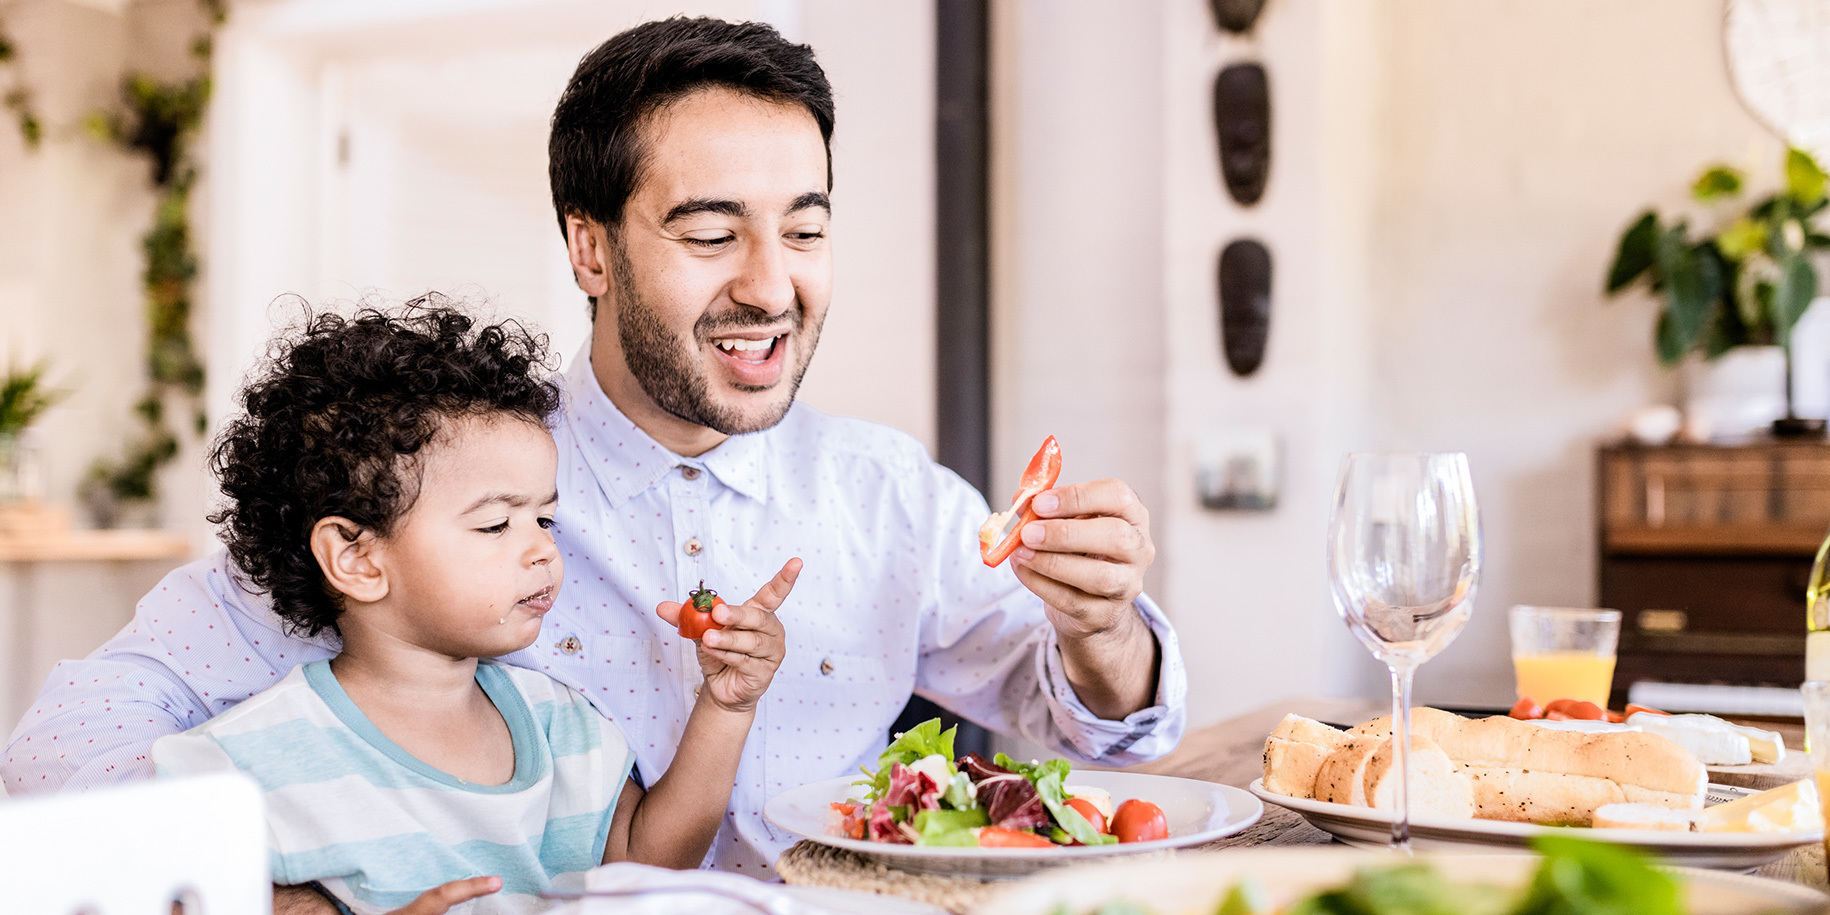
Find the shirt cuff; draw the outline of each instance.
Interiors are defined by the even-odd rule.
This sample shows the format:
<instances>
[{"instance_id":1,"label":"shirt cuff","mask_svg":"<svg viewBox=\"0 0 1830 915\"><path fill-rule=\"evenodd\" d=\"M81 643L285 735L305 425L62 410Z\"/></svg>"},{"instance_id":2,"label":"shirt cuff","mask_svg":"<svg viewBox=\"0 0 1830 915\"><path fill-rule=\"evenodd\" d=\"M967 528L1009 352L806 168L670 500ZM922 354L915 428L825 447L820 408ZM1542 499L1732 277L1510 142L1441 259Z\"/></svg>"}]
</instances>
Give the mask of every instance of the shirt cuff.
<instances>
[{"instance_id":1,"label":"shirt cuff","mask_svg":"<svg viewBox=\"0 0 1830 915\"><path fill-rule=\"evenodd\" d=\"M1117 720L1101 719L1087 708L1069 683L1055 630L1049 626L1043 653L1042 675L1055 724L1068 741L1085 759L1105 765L1119 766L1151 761L1175 748L1186 725L1187 676L1175 630L1153 599L1141 594L1133 603L1156 639L1159 650L1158 678L1154 704Z\"/></svg>"}]
</instances>

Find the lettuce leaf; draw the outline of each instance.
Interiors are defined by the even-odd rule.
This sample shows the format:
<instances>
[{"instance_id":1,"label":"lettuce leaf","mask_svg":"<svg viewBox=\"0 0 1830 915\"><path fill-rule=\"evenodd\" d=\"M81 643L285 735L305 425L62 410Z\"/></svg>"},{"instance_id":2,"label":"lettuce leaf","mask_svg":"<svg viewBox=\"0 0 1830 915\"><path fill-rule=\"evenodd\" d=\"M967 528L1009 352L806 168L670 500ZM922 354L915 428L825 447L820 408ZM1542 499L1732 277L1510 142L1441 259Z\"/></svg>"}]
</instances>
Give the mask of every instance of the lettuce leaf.
<instances>
[{"instance_id":1,"label":"lettuce leaf","mask_svg":"<svg viewBox=\"0 0 1830 915\"><path fill-rule=\"evenodd\" d=\"M950 782L944 789L941 800L953 809L963 811L976 809L980 806L976 799L972 780L967 773L956 771Z\"/></svg>"},{"instance_id":2,"label":"lettuce leaf","mask_svg":"<svg viewBox=\"0 0 1830 915\"><path fill-rule=\"evenodd\" d=\"M1679 915L1684 911L1682 890L1671 874L1655 869L1649 856L1628 847L1564 836L1544 835L1533 840L1533 847L1544 857L1523 900L1511 911L1519 915Z\"/></svg>"},{"instance_id":3,"label":"lettuce leaf","mask_svg":"<svg viewBox=\"0 0 1830 915\"><path fill-rule=\"evenodd\" d=\"M965 810L934 809L921 811L915 815L913 825L919 834L918 845L977 847L978 841L972 829L989 825L989 819L983 809Z\"/></svg>"},{"instance_id":4,"label":"lettuce leaf","mask_svg":"<svg viewBox=\"0 0 1830 915\"><path fill-rule=\"evenodd\" d=\"M1036 763L1024 763L1013 760L1005 754L999 752L995 757L995 764L1022 776L1031 781L1051 817L1070 837L1084 845L1100 845L1117 843L1117 837L1099 833L1085 817L1066 805L1064 782L1071 768L1067 760L1058 758Z\"/></svg>"},{"instance_id":5,"label":"lettuce leaf","mask_svg":"<svg viewBox=\"0 0 1830 915\"><path fill-rule=\"evenodd\" d=\"M928 755L940 755L952 765L954 740L957 728L940 729L941 721L937 718L922 722L900 735L879 755L879 767L876 771L860 768L866 777L853 784L863 786L867 784L870 788L866 800L875 800L888 789L892 763L910 765Z\"/></svg>"}]
</instances>

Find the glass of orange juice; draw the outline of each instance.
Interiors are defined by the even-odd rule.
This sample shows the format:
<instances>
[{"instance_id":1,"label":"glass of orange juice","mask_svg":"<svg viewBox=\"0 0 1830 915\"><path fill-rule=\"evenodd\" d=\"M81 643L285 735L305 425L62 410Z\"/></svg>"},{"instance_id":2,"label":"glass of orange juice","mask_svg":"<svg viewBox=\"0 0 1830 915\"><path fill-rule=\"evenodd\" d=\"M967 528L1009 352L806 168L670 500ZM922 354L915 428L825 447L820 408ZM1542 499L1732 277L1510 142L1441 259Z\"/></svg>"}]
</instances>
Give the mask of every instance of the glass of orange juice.
<instances>
[{"instance_id":1,"label":"glass of orange juice","mask_svg":"<svg viewBox=\"0 0 1830 915\"><path fill-rule=\"evenodd\" d=\"M1606 709L1615 665L1621 614L1616 610L1514 606L1509 615L1512 654L1519 698L1530 697L1541 705L1560 698L1583 699Z\"/></svg>"}]
</instances>

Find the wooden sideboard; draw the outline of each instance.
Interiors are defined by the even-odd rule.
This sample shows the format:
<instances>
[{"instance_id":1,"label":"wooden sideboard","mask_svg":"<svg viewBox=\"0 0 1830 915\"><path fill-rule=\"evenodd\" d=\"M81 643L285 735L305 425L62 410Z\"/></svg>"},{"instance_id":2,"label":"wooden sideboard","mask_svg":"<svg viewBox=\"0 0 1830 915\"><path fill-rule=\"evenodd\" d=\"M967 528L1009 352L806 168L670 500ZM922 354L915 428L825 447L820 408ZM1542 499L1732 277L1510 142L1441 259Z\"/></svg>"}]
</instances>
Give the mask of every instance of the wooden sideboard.
<instances>
[{"instance_id":1,"label":"wooden sideboard","mask_svg":"<svg viewBox=\"0 0 1830 915\"><path fill-rule=\"evenodd\" d=\"M1823 442L1762 442L1739 446L1679 445L1655 447L1612 445L1598 452L1599 592L1601 605L1624 612L1613 698L1617 706L1635 680L1797 687L1803 677L1806 587L1814 554L1830 527L1830 446Z\"/></svg>"}]
</instances>

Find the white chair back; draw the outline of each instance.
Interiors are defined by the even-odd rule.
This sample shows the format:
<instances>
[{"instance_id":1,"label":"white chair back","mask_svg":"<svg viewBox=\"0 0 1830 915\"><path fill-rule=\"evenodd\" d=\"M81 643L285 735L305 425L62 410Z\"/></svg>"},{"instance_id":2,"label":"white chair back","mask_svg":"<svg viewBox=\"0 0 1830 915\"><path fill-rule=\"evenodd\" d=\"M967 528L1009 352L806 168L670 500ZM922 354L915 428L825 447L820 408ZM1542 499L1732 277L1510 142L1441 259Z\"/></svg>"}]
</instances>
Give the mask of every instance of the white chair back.
<instances>
[{"instance_id":1,"label":"white chair back","mask_svg":"<svg viewBox=\"0 0 1830 915\"><path fill-rule=\"evenodd\" d=\"M245 775L230 773L188 778L163 779L119 787L0 803L0 909L18 915L170 915L175 898L188 901L187 915L270 915L271 889L262 799L257 785Z\"/></svg>"}]
</instances>

